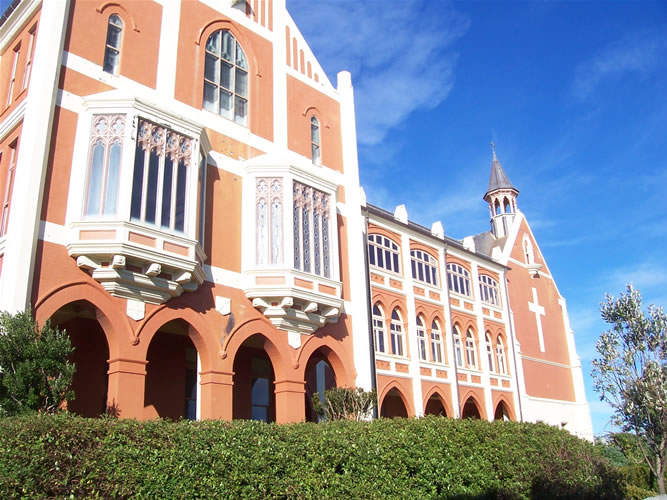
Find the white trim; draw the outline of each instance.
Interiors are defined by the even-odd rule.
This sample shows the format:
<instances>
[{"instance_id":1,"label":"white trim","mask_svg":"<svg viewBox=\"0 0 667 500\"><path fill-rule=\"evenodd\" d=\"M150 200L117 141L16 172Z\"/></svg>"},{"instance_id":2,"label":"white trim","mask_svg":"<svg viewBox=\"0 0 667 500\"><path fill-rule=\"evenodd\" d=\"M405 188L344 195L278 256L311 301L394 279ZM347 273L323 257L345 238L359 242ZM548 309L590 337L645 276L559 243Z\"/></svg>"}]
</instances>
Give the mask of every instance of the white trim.
<instances>
[{"instance_id":1,"label":"white trim","mask_svg":"<svg viewBox=\"0 0 667 500\"><path fill-rule=\"evenodd\" d=\"M0 124L0 141L5 139L21 122L24 118L27 100L23 99L15 108Z\"/></svg>"},{"instance_id":2,"label":"white trim","mask_svg":"<svg viewBox=\"0 0 667 500\"><path fill-rule=\"evenodd\" d=\"M573 366L552 361L537 358L520 354L520 357L525 360L540 363L554 366L567 369L571 369L574 367Z\"/></svg>"},{"instance_id":3,"label":"white trim","mask_svg":"<svg viewBox=\"0 0 667 500\"><path fill-rule=\"evenodd\" d=\"M233 8L230 1L214 0L201 0L199 1L215 11L220 13L228 17L235 22L252 31L269 41L273 41L273 33L269 30L245 15L245 13ZM275 32L276 28L275 23L273 27ZM274 4L274 12L276 8Z\"/></svg>"},{"instance_id":4,"label":"white trim","mask_svg":"<svg viewBox=\"0 0 667 500\"><path fill-rule=\"evenodd\" d=\"M159 46L156 86L157 93L168 99L173 99L174 95L176 76L178 72L177 61L180 29L181 2L171 2L167 3L162 0L157 0L163 2Z\"/></svg>"},{"instance_id":5,"label":"white trim","mask_svg":"<svg viewBox=\"0 0 667 500\"><path fill-rule=\"evenodd\" d=\"M15 39L18 34L18 31L30 20L41 5L42 1L40 0L23 0L16 8L5 22L0 30L0 52L4 52L8 45L10 45Z\"/></svg>"}]
</instances>

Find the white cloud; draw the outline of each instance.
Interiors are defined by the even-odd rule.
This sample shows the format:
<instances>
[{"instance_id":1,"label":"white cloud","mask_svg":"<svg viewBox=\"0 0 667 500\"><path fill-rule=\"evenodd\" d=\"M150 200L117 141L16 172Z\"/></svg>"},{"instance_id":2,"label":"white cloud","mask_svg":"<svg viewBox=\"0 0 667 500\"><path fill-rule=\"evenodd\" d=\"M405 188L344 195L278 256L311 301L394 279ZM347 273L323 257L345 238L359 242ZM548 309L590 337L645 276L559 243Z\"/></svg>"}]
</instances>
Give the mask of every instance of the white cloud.
<instances>
[{"instance_id":1,"label":"white cloud","mask_svg":"<svg viewBox=\"0 0 667 500\"><path fill-rule=\"evenodd\" d=\"M397 125L415 110L436 107L447 97L454 83L454 71L457 55L451 48L453 42L464 34L469 26L469 21L456 12L445 1L408 0L392 3L391 8L386 8L385 0L328 0L324 1L304 0L288 0L288 8L322 66L330 76L343 69L352 72L355 94L358 140L360 145L373 145L381 142L389 129Z\"/></svg>"},{"instance_id":2,"label":"white cloud","mask_svg":"<svg viewBox=\"0 0 667 500\"><path fill-rule=\"evenodd\" d=\"M581 99L585 99L591 95L602 81L612 76L628 73L648 74L665 64L664 54L667 49L667 36L664 36L664 28L658 33L646 33L632 36L616 42L591 59L579 65L576 70L572 90L575 96Z\"/></svg>"}]
</instances>

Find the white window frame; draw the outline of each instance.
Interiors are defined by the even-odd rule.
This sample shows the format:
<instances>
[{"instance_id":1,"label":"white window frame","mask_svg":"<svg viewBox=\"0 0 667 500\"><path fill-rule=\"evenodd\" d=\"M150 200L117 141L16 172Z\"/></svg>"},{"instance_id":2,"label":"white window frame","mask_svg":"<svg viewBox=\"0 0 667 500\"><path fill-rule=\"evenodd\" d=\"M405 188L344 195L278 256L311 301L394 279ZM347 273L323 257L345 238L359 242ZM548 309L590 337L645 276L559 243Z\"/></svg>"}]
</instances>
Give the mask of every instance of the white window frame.
<instances>
[{"instance_id":1,"label":"white window frame","mask_svg":"<svg viewBox=\"0 0 667 500\"><path fill-rule=\"evenodd\" d=\"M460 332L457 326L454 326L454 336L453 334L454 339L455 349L455 361L457 366L462 368L465 366L464 362L464 358L462 341L462 337Z\"/></svg>"},{"instance_id":2,"label":"white window frame","mask_svg":"<svg viewBox=\"0 0 667 500\"><path fill-rule=\"evenodd\" d=\"M292 225L294 252L294 269L326 278L332 278L332 250L331 195L294 179L292 187L293 197Z\"/></svg>"},{"instance_id":3,"label":"white window frame","mask_svg":"<svg viewBox=\"0 0 667 500\"><path fill-rule=\"evenodd\" d=\"M22 88L24 90L28 87L32 66L32 62L37 24L35 24L30 28L29 33L28 49L26 55L26 61Z\"/></svg>"},{"instance_id":4,"label":"white window frame","mask_svg":"<svg viewBox=\"0 0 667 500\"><path fill-rule=\"evenodd\" d=\"M392 354L403 357L405 354L403 325L401 316L396 307L392 312L390 325Z\"/></svg>"},{"instance_id":5,"label":"white window frame","mask_svg":"<svg viewBox=\"0 0 667 500\"><path fill-rule=\"evenodd\" d=\"M410 251L411 258L412 276L414 280L421 282L434 287L438 287L438 264L436 259L425 251L414 249Z\"/></svg>"},{"instance_id":6,"label":"white window frame","mask_svg":"<svg viewBox=\"0 0 667 500\"><path fill-rule=\"evenodd\" d=\"M0 221L0 237L7 235L9 217L9 213L12 195L18 153L19 139L17 138L9 144L9 163L2 209L2 213Z\"/></svg>"},{"instance_id":7,"label":"white window frame","mask_svg":"<svg viewBox=\"0 0 667 500\"><path fill-rule=\"evenodd\" d=\"M418 351L419 361L428 361L427 356L426 336L426 332L423 320L421 316L418 316L417 319L416 324Z\"/></svg>"},{"instance_id":8,"label":"white window frame","mask_svg":"<svg viewBox=\"0 0 667 500\"><path fill-rule=\"evenodd\" d=\"M431 352L432 362L437 363L443 363L443 358L442 331L437 320L433 320L431 330Z\"/></svg>"},{"instance_id":9,"label":"white window frame","mask_svg":"<svg viewBox=\"0 0 667 500\"><path fill-rule=\"evenodd\" d=\"M490 335L488 332L485 334L486 348L489 367L490 372L495 372L494 353L493 346Z\"/></svg>"},{"instance_id":10,"label":"white window frame","mask_svg":"<svg viewBox=\"0 0 667 500\"><path fill-rule=\"evenodd\" d=\"M466 363L469 368L476 369L478 368L476 353L476 345L475 341L474 334L469 327L466 334L466 343L465 347L466 353Z\"/></svg>"},{"instance_id":11,"label":"white window frame","mask_svg":"<svg viewBox=\"0 0 667 500\"><path fill-rule=\"evenodd\" d=\"M398 274L400 274L400 255L399 246L389 238L381 234L375 233L368 235L369 264L374 267ZM382 260L382 265L378 263Z\"/></svg>"},{"instance_id":12,"label":"white window frame","mask_svg":"<svg viewBox=\"0 0 667 500\"><path fill-rule=\"evenodd\" d=\"M496 306L500 306L500 299L499 286L497 281L490 276L483 274L479 274L479 280L480 296L482 301L488 304Z\"/></svg>"},{"instance_id":13,"label":"white window frame","mask_svg":"<svg viewBox=\"0 0 667 500\"><path fill-rule=\"evenodd\" d=\"M245 127L248 126L250 95L250 72L247 58L241 45L231 31L224 29L219 29L210 34L205 45L205 51L202 106L205 110L212 112ZM221 93L228 95L231 100L231 107L227 110L221 107ZM224 48L224 37L229 36L232 54L227 54L231 59L225 57ZM222 71L223 65L229 67L229 83L226 87L222 77ZM218 47L212 47L211 42L216 35L218 35ZM245 77L245 94L239 88L239 82L243 82ZM207 90L216 96L214 100L207 100Z\"/></svg>"},{"instance_id":14,"label":"white window frame","mask_svg":"<svg viewBox=\"0 0 667 500\"><path fill-rule=\"evenodd\" d=\"M107 114L93 115L91 127L86 188L86 196L84 201L83 214L86 218L105 216L115 216L118 208L118 193L120 186L120 174L122 166L123 150L126 122L126 114L111 115ZM98 145L102 146L103 153L100 177L99 181L98 206L97 212L88 212L91 199L91 183L93 183L95 150ZM119 150L117 159L118 163L115 167L111 164L111 150L114 145L119 145ZM115 169L115 188L113 192L109 192L110 179L114 174ZM97 127L104 124L105 130L99 131ZM113 210L109 210L109 206L113 206Z\"/></svg>"},{"instance_id":15,"label":"white window frame","mask_svg":"<svg viewBox=\"0 0 667 500\"><path fill-rule=\"evenodd\" d=\"M496 356L498 369L497 372L503 375L508 375L507 364L506 352L504 346L502 335L498 335L496 342Z\"/></svg>"},{"instance_id":16,"label":"white window frame","mask_svg":"<svg viewBox=\"0 0 667 500\"><path fill-rule=\"evenodd\" d=\"M18 63L20 52L20 42L13 48L13 56L12 69L10 74L10 78L8 84L8 93L6 103L6 107L8 107L12 104L14 88Z\"/></svg>"},{"instance_id":17,"label":"white window frame","mask_svg":"<svg viewBox=\"0 0 667 500\"><path fill-rule=\"evenodd\" d=\"M124 23L121 17L117 14L113 14L108 17L106 40L105 38L105 48L103 64L103 71L117 77L121 61L121 51L123 39ZM111 44L110 35L115 31L119 32L118 33L117 45ZM107 59L111 54L115 54L117 58L113 59L113 63L107 64Z\"/></svg>"},{"instance_id":18,"label":"white window frame","mask_svg":"<svg viewBox=\"0 0 667 500\"><path fill-rule=\"evenodd\" d=\"M311 155L312 163L317 166L321 166L322 162L321 157L321 130L319 121L316 116L312 116L310 120L311 140Z\"/></svg>"},{"instance_id":19,"label":"white window frame","mask_svg":"<svg viewBox=\"0 0 667 500\"><path fill-rule=\"evenodd\" d=\"M378 304L374 304L372 313L374 347L376 352L386 354L386 350L385 321L384 314L382 308Z\"/></svg>"},{"instance_id":20,"label":"white window frame","mask_svg":"<svg viewBox=\"0 0 667 500\"><path fill-rule=\"evenodd\" d=\"M189 234L188 224L190 205L189 201L191 188L190 181L192 165L192 151L195 140L176 131L143 118L138 118L134 166L131 187L132 192L131 197L130 220L159 230L183 234ZM158 160L155 196L154 221L148 220L148 200L153 187L149 185L152 153L157 153ZM141 191L139 212L138 216L133 214L136 206L133 199L137 180L137 156L142 150L144 155L143 168L141 179ZM167 170L167 160L172 162L171 168L170 191L168 198L169 221L167 226L163 225L163 203L165 199L164 186L168 179L165 175ZM185 177L183 191L182 206L179 202L179 195L178 190L181 170ZM177 214L178 210L182 210L183 228L177 227ZM184 168L180 169L182 161Z\"/></svg>"},{"instance_id":21,"label":"white window frame","mask_svg":"<svg viewBox=\"0 0 667 500\"><path fill-rule=\"evenodd\" d=\"M469 297L472 297L472 292L470 276L470 272L461 265L457 263L448 263L447 266L448 281L449 291Z\"/></svg>"}]
</instances>

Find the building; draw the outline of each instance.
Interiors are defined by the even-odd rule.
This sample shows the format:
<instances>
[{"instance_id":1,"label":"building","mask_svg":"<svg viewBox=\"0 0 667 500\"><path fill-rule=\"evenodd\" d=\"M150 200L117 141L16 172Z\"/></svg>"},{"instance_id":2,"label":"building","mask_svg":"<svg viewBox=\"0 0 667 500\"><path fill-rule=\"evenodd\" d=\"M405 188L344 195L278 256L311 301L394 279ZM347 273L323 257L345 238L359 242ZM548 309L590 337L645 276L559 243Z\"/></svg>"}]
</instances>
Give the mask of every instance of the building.
<instances>
[{"instance_id":1,"label":"building","mask_svg":"<svg viewBox=\"0 0 667 500\"><path fill-rule=\"evenodd\" d=\"M0 191L4 194L0 240L0 310L17 311L31 305L36 318L65 328L73 340L77 373L71 410L87 416L111 410L122 417L251 418L281 422L312 419L311 395L333 385L378 388L381 416L436 414L547 421L586 436L592 435L580 369L564 305L527 223L516 207L516 194L495 158L487 200L492 208L505 196L511 204L492 212L493 231L460 242L447 237L438 222L430 230L408 221L404 206L393 214L367 204L359 185L353 92L350 73L340 72L335 87L328 79L281 0L98 2L21 0L9 7L0 30Z\"/></svg>"}]
</instances>

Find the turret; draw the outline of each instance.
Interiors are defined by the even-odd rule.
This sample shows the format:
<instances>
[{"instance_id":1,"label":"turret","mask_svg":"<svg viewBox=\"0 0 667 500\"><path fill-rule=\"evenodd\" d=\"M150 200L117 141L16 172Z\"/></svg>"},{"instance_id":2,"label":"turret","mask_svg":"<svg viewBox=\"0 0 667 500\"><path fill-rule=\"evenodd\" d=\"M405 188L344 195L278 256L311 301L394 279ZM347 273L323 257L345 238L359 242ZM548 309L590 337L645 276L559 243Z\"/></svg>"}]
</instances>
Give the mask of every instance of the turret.
<instances>
[{"instance_id":1,"label":"turret","mask_svg":"<svg viewBox=\"0 0 667 500\"><path fill-rule=\"evenodd\" d=\"M493 154L489 184L488 189L483 198L488 204L491 218L491 228L493 233L496 238L500 238L506 236L516 213L517 209L516 199L518 195L519 191L513 186L509 180L496 156L495 145L491 143Z\"/></svg>"}]
</instances>

